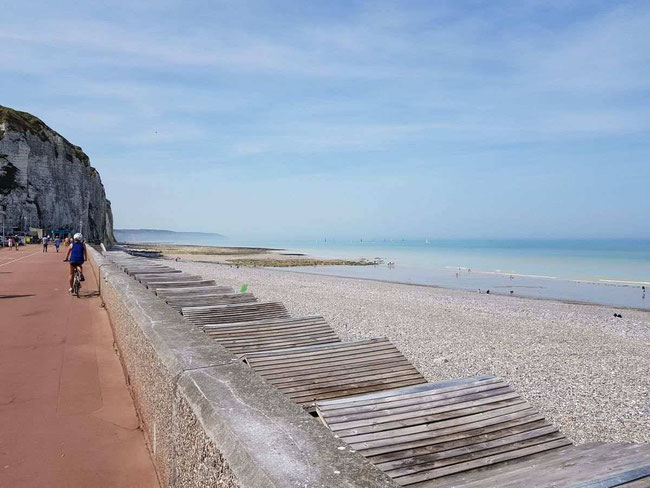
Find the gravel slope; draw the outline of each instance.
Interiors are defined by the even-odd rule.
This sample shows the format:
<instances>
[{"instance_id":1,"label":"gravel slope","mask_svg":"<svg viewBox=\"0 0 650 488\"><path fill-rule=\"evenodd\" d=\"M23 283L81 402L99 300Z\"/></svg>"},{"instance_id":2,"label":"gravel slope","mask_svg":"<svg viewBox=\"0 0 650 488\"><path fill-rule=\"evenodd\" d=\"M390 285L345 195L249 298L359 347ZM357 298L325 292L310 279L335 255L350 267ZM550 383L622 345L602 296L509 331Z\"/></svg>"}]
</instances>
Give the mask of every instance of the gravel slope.
<instances>
[{"instance_id":1,"label":"gravel slope","mask_svg":"<svg viewBox=\"0 0 650 488\"><path fill-rule=\"evenodd\" d=\"M263 269L239 268L209 263L175 262L174 267L238 288L244 283L260 300L282 300L293 315L322 314L345 340L383 336L389 337L429 380L434 381L479 374L494 373L509 381L519 392L572 440L578 443L597 441L650 443L650 312L618 309L623 319L613 318L614 309L604 306L582 305L482 294L420 286L412 286Z\"/></svg>"}]
</instances>

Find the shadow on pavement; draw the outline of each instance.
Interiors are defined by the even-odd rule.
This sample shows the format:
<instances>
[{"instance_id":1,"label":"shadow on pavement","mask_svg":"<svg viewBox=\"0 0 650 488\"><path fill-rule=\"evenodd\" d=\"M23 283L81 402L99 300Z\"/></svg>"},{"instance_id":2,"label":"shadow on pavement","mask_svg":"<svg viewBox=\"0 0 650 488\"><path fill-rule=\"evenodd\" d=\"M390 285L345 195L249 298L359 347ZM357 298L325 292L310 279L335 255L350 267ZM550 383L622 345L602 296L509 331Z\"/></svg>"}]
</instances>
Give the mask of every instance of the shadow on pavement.
<instances>
[{"instance_id":1,"label":"shadow on pavement","mask_svg":"<svg viewBox=\"0 0 650 488\"><path fill-rule=\"evenodd\" d=\"M91 292L86 292L88 293L80 292L79 298L84 299L100 297L100 293L97 291L93 291Z\"/></svg>"}]
</instances>

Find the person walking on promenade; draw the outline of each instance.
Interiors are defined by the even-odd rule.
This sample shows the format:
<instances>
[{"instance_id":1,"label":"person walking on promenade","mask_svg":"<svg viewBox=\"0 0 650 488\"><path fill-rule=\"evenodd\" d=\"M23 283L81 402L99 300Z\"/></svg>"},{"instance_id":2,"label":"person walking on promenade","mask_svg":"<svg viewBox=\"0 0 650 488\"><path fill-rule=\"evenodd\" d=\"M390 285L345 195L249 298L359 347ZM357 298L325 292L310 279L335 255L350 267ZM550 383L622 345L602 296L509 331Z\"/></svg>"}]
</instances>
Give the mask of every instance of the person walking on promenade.
<instances>
[{"instance_id":1,"label":"person walking on promenade","mask_svg":"<svg viewBox=\"0 0 650 488\"><path fill-rule=\"evenodd\" d=\"M61 243L61 239L60 239L58 234L56 234L54 239L54 243L56 250L57 254L59 252L59 248Z\"/></svg>"},{"instance_id":2,"label":"person walking on promenade","mask_svg":"<svg viewBox=\"0 0 650 488\"><path fill-rule=\"evenodd\" d=\"M9 250L12 250L14 242L13 240L13 236L9 235L7 240L7 244L9 248Z\"/></svg>"},{"instance_id":3,"label":"person walking on promenade","mask_svg":"<svg viewBox=\"0 0 650 488\"><path fill-rule=\"evenodd\" d=\"M42 239L43 251L43 252L47 252L48 248L48 243L49 239L47 235L44 235Z\"/></svg>"},{"instance_id":4,"label":"person walking on promenade","mask_svg":"<svg viewBox=\"0 0 650 488\"><path fill-rule=\"evenodd\" d=\"M75 268L79 268L81 282L85 280L83 273L83 264L87 259L87 252L85 244L83 241L83 237L81 233L75 233L73 243L68 249L65 261L69 261L70 266L69 267L70 274L69 275L69 286L70 284L69 292L73 291L73 285Z\"/></svg>"},{"instance_id":5,"label":"person walking on promenade","mask_svg":"<svg viewBox=\"0 0 650 488\"><path fill-rule=\"evenodd\" d=\"M18 235L15 235L14 238L14 242L15 250L18 251L19 249L19 247L20 239Z\"/></svg>"}]
</instances>

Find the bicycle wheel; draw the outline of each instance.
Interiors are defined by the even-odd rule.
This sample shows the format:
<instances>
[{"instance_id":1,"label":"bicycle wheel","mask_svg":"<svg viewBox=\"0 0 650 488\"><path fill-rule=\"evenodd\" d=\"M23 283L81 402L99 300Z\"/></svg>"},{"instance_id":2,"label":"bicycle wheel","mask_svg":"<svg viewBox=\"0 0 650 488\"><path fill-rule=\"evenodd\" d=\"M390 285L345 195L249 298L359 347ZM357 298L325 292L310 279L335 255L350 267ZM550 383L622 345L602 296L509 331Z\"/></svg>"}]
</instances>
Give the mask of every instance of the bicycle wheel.
<instances>
[{"instance_id":1,"label":"bicycle wheel","mask_svg":"<svg viewBox=\"0 0 650 488\"><path fill-rule=\"evenodd\" d=\"M78 274L75 274L75 276L73 286L73 294L77 296L75 297L79 297L79 294L81 285L79 279Z\"/></svg>"}]
</instances>

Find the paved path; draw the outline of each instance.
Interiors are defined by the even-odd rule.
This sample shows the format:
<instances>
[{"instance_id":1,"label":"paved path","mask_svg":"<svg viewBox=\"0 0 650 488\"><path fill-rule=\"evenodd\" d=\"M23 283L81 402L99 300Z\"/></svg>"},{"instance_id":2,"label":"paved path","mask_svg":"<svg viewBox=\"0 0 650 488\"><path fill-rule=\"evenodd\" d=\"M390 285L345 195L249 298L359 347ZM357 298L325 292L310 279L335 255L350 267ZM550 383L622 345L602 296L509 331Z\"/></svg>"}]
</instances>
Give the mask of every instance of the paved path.
<instances>
[{"instance_id":1,"label":"paved path","mask_svg":"<svg viewBox=\"0 0 650 488\"><path fill-rule=\"evenodd\" d=\"M37 487L157 487L158 483L125 381L121 366L113 348L113 338L107 316L97 295L96 278L89 266L85 268L86 279L79 299L67 293L67 263L63 263L64 253L55 254L53 245L46 254L36 245L26 245L15 251L0 247L0 488Z\"/></svg>"}]
</instances>

